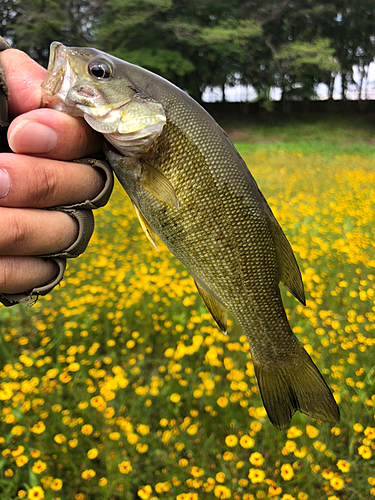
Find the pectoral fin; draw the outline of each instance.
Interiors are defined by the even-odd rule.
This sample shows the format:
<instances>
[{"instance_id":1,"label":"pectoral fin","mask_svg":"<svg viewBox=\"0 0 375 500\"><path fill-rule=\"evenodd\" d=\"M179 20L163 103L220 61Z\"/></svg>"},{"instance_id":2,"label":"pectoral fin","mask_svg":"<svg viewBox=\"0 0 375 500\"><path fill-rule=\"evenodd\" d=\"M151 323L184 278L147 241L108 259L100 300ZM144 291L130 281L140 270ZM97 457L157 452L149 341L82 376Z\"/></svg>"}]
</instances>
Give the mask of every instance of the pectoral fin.
<instances>
[{"instance_id":1,"label":"pectoral fin","mask_svg":"<svg viewBox=\"0 0 375 500\"><path fill-rule=\"evenodd\" d=\"M156 169L149 164L143 163L142 166L142 175L140 181L140 183L143 187L145 189L158 199L178 209L179 205L177 197L174 189L170 181L161 173Z\"/></svg>"},{"instance_id":2,"label":"pectoral fin","mask_svg":"<svg viewBox=\"0 0 375 500\"><path fill-rule=\"evenodd\" d=\"M195 281L196 286L205 304L222 332L222 333L227 334L227 311L225 307L210 293L202 286Z\"/></svg>"},{"instance_id":3,"label":"pectoral fin","mask_svg":"<svg viewBox=\"0 0 375 500\"><path fill-rule=\"evenodd\" d=\"M137 206L132 202L134 208L140 224L148 239L155 248L157 250L158 250L158 246L157 245L155 236L153 231L147 221L139 210Z\"/></svg>"}]
</instances>

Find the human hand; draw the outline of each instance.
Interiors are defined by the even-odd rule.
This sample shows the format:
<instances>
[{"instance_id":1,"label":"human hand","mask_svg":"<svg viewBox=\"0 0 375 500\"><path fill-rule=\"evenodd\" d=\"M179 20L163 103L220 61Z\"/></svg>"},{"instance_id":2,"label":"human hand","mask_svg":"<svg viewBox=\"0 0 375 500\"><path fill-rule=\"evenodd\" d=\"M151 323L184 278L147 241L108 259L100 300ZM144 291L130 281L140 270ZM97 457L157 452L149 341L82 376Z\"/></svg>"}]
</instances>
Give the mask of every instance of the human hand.
<instances>
[{"instance_id":1,"label":"human hand","mask_svg":"<svg viewBox=\"0 0 375 500\"><path fill-rule=\"evenodd\" d=\"M52 280L57 274L57 266L53 260L47 260L35 256L53 254L67 248L77 239L78 225L75 219L65 212L39 209L59 205L70 205L95 198L103 189L104 179L101 173L87 164L73 163L68 161L94 154L101 147L101 137L82 120L50 109L38 109L41 102L40 85L47 71L24 53L14 49L9 49L0 53L0 59L6 75L9 92L9 116L14 118L8 129L8 142L14 153L0 153L0 293L12 294L27 292Z\"/></svg>"}]
</instances>

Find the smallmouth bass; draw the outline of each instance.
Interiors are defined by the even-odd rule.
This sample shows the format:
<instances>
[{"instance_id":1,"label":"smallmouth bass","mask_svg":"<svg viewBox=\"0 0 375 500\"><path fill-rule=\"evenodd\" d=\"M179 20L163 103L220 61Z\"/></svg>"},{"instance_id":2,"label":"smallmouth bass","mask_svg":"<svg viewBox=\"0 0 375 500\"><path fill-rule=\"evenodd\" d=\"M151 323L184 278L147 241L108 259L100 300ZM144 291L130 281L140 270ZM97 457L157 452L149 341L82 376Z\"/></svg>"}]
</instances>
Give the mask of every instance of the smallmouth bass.
<instances>
[{"instance_id":1,"label":"smallmouth bass","mask_svg":"<svg viewBox=\"0 0 375 500\"><path fill-rule=\"evenodd\" d=\"M106 138L104 152L115 173L131 200L141 225L151 243L157 248L156 235L160 237L172 253L184 264L194 279L200 295L221 330L226 333L228 310L232 314L247 336L263 403L273 425L280 429L286 428L296 410L323 421L338 422L340 417L338 407L320 372L291 330L284 309L279 288L281 282L303 305L305 301L301 275L291 247L246 165L224 132L208 113L184 92L166 80L148 71L95 49L87 48L69 48L55 42L51 46L50 58L47 75L42 85L44 105L77 116L81 116Z\"/></svg>"}]
</instances>

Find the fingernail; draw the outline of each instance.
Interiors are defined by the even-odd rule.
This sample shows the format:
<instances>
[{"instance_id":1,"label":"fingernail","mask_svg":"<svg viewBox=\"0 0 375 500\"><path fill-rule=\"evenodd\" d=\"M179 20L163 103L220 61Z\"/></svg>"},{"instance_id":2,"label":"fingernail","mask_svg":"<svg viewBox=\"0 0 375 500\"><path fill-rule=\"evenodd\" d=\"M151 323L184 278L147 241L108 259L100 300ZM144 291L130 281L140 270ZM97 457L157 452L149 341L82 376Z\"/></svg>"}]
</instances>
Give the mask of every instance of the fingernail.
<instances>
[{"instance_id":1,"label":"fingernail","mask_svg":"<svg viewBox=\"0 0 375 500\"><path fill-rule=\"evenodd\" d=\"M3 169L0 169L0 199L4 198L9 192L10 188L10 179L7 171Z\"/></svg>"},{"instance_id":2,"label":"fingernail","mask_svg":"<svg viewBox=\"0 0 375 500\"><path fill-rule=\"evenodd\" d=\"M50 152L57 145L57 135L55 131L46 125L30 121L24 120L13 129L9 135L8 139L9 145L13 151L17 153L34 154L42 154Z\"/></svg>"}]
</instances>

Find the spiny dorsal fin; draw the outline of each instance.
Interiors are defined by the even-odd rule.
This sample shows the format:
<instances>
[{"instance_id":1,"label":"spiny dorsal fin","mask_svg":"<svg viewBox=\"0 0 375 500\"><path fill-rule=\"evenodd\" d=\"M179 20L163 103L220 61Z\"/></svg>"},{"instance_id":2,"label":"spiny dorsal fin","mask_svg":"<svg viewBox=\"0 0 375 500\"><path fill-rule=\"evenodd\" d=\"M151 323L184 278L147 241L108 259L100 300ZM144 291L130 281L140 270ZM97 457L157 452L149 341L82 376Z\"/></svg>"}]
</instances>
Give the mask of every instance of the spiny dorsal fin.
<instances>
[{"instance_id":1,"label":"spiny dorsal fin","mask_svg":"<svg viewBox=\"0 0 375 500\"><path fill-rule=\"evenodd\" d=\"M150 165L146 163L142 163L142 175L140 179L140 183L143 187L145 189L157 198L178 209L179 205L177 197L174 189L170 181L161 173L156 169Z\"/></svg>"},{"instance_id":2,"label":"spiny dorsal fin","mask_svg":"<svg viewBox=\"0 0 375 500\"><path fill-rule=\"evenodd\" d=\"M157 250L158 250L158 246L157 245L155 236L153 231L147 221L139 210L137 206L132 202L134 208L140 224L148 239L155 248Z\"/></svg>"},{"instance_id":3,"label":"spiny dorsal fin","mask_svg":"<svg viewBox=\"0 0 375 500\"><path fill-rule=\"evenodd\" d=\"M209 292L202 286L195 281L196 286L204 302L212 316L222 332L222 333L227 334L227 309Z\"/></svg>"}]
</instances>

